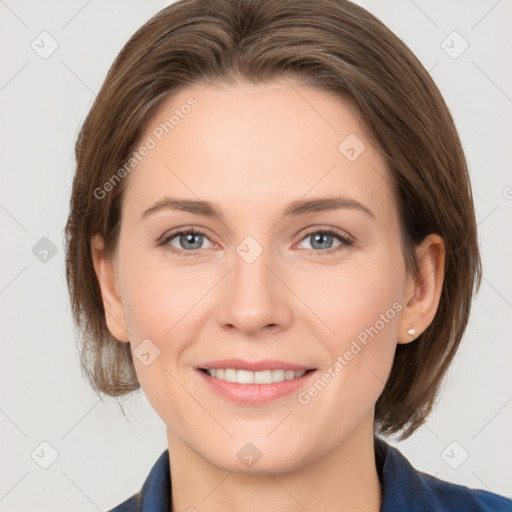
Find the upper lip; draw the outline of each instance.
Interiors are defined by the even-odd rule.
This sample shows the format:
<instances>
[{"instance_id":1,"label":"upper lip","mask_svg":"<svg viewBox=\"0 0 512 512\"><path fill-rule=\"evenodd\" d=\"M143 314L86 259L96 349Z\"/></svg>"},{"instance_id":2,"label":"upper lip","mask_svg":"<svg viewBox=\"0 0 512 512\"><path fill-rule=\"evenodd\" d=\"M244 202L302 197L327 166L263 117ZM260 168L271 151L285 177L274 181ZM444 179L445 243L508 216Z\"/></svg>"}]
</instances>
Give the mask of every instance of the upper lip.
<instances>
[{"instance_id":1,"label":"upper lip","mask_svg":"<svg viewBox=\"0 0 512 512\"><path fill-rule=\"evenodd\" d=\"M248 361L236 358L229 359L223 359L205 362L199 365L197 369L225 369L230 368L246 370L255 372L269 369L272 370L280 369L297 371L313 369L314 368L290 362L277 360L270 360L270 359L254 361Z\"/></svg>"}]
</instances>

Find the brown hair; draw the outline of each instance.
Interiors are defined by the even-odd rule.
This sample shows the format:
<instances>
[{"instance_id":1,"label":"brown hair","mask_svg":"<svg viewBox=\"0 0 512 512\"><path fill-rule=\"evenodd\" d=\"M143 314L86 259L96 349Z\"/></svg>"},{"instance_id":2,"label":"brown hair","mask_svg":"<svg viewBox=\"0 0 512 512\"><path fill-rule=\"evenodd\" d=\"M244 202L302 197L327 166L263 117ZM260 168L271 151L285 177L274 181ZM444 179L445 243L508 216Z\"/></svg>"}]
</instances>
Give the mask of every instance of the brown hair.
<instances>
[{"instance_id":1,"label":"brown hair","mask_svg":"<svg viewBox=\"0 0 512 512\"><path fill-rule=\"evenodd\" d=\"M407 46L383 24L364 9L345 0L181 0L161 10L133 35L114 61L77 138L75 151L77 165L66 228L66 274L75 322L82 330L81 362L83 372L96 392L118 397L140 387L134 367L130 345L115 340L106 326L105 311L91 256L91 237L98 233L103 237L108 255L116 252L125 178L99 200L96 193L126 161L142 135L148 121L165 98L191 84L218 81L231 84L240 79L256 83L287 77L336 95L354 107L383 156L394 185L401 222L403 253L408 270L417 271L414 248L430 233L438 233L446 243L445 278L437 314L427 329L412 343L398 345L391 373L375 409L375 426L384 436L402 431L401 440L411 435L427 418L436 399L442 379L457 350L468 321L473 294L480 286L481 266L470 180L461 144L449 110L431 77Z\"/></svg>"}]
</instances>

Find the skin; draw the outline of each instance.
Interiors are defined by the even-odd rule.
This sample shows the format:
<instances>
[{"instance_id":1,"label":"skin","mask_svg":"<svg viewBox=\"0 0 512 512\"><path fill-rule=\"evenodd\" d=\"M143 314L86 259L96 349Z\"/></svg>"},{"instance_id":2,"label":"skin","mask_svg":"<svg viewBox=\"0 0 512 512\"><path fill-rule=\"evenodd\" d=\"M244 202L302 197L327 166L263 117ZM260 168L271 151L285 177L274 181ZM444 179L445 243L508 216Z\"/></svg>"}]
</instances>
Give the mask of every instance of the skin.
<instances>
[{"instance_id":1,"label":"skin","mask_svg":"<svg viewBox=\"0 0 512 512\"><path fill-rule=\"evenodd\" d=\"M406 270L401 247L397 207L383 158L371 143L352 108L331 94L288 81L254 85L243 83L221 88L196 84L167 99L148 124L143 140L192 95L199 103L132 171L126 184L118 251L109 259L99 235L91 240L94 263L101 288L109 330L121 342L130 342L133 350L148 337L161 353L148 367L133 357L143 392L166 425L172 480L172 510L238 511L378 511L382 502L373 446L374 406L389 375L397 343L411 343L431 322L437 309L443 280L444 244L438 235L430 235L416 249L421 264L416 278ZM237 357L248 360L282 359L325 372L366 327L372 326L396 302L402 308L308 405L299 403L296 392L263 405L239 405L215 394L193 370L199 363L215 359ZM373 216L354 208L321 211L288 218L282 214L292 200L319 198L336 195L357 200L371 210ZM142 213L165 195L186 199L211 201L225 213L222 220L176 210L162 210L139 221ZM193 255L179 256L156 243L161 237L182 226L203 230L206 236L188 245L177 236L167 242L167 247L195 250ZM352 163L337 148L348 134L355 134L367 147ZM264 251L249 264L235 250L248 235L254 238ZM249 469L236 456L247 442L255 444L263 456ZM347 246L334 236L316 245L313 236L321 228L338 228L354 242ZM340 249L329 255L321 254L333 247ZM411 326L416 329L415 337L406 333Z\"/></svg>"}]
</instances>

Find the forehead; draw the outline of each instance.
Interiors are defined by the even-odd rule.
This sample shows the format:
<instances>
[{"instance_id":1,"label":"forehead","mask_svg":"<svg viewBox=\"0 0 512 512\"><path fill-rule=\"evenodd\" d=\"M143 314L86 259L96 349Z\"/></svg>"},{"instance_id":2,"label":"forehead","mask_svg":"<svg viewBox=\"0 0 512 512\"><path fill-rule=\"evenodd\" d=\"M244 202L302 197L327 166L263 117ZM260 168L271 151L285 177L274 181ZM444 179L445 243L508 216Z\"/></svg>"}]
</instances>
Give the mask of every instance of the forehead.
<instances>
[{"instance_id":1,"label":"forehead","mask_svg":"<svg viewBox=\"0 0 512 512\"><path fill-rule=\"evenodd\" d=\"M195 84L166 99L150 120L136 150L145 144L151 148L130 173L124 201L130 205L128 214L139 215L146 208L165 195L212 201L222 205L228 216L230 207L237 208L237 214L261 214L262 205L269 214L283 204L308 196L341 195L350 197L381 210L394 209L390 180L383 158L370 141L365 129L352 106L326 91L300 85L287 80L254 85L245 83L221 87Z\"/></svg>"}]
</instances>

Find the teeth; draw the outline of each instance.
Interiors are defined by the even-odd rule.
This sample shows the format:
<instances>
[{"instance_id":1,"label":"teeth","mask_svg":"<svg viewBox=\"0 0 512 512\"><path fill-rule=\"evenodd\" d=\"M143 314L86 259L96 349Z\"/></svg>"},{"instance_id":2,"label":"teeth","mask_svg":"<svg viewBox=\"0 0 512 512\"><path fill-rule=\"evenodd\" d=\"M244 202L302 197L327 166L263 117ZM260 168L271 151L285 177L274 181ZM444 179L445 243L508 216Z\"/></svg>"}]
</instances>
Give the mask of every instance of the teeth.
<instances>
[{"instance_id":1,"label":"teeth","mask_svg":"<svg viewBox=\"0 0 512 512\"><path fill-rule=\"evenodd\" d=\"M229 382L234 382L242 384L268 384L280 382L286 380L290 380L301 377L305 374L305 370L297 371L280 369L272 370L266 370L254 372L246 370L229 368L230 369L208 369L207 373L212 377Z\"/></svg>"}]
</instances>

